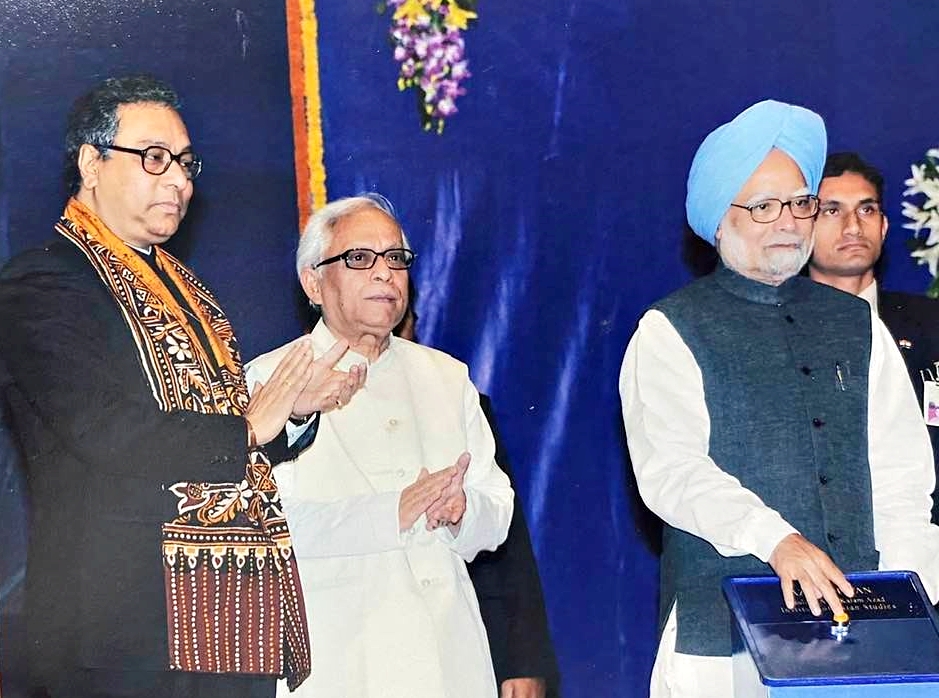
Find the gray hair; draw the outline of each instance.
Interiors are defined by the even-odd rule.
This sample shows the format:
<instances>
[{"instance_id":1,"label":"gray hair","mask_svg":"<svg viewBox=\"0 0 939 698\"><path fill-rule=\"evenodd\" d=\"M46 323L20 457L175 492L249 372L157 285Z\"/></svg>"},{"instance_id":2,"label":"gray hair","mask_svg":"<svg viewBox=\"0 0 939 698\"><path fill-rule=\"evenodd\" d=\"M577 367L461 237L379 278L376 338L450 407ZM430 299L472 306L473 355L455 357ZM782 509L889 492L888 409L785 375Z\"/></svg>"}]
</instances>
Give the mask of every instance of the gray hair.
<instances>
[{"instance_id":1,"label":"gray hair","mask_svg":"<svg viewBox=\"0 0 939 698\"><path fill-rule=\"evenodd\" d=\"M82 181L78 166L78 153L83 144L112 145L119 126L117 112L120 106L129 104L150 103L164 106L178 112L181 105L176 92L165 83L150 75L133 75L124 77L106 79L80 98L75 101L68 116L65 140L66 153L63 173L67 191L70 196L79 192ZM109 156L105 148L99 148L105 158Z\"/></svg>"},{"instance_id":2,"label":"gray hair","mask_svg":"<svg viewBox=\"0 0 939 698\"><path fill-rule=\"evenodd\" d=\"M338 199L317 210L311 217L305 227L298 246L296 257L296 270L299 278L305 268L312 268L323 260L325 252L331 244L337 224L344 219L363 209L372 208L379 210L388 215L397 225L401 233L404 248L410 248L407 237L397 217L393 206L387 198L377 193L366 193L355 196Z\"/></svg>"}]
</instances>

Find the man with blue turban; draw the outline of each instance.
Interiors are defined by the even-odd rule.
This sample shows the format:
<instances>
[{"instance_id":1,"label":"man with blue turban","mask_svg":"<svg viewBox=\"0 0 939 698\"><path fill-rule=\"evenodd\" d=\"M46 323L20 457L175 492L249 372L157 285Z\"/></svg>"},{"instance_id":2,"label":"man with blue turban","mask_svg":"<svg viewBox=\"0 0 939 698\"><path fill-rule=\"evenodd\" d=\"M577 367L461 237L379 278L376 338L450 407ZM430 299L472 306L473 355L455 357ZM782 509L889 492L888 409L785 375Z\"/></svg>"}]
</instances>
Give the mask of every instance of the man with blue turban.
<instances>
[{"instance_id":1,"label":"man with blue turban","mask_svg":"<svg viewBox=\"0 0 939 698\"><path fill-rule=\"evenodd\" d=\"M699 147L690 169L686 208L693 232L716 246L721 262L716 271L659 301L641 318L624 356L620 385L630 455L643 501L665 521L661 575L661 638L651 686L652 697L732 696L731 619L720 590L723 576L774 573L780 577L783 602L792 609L800 592L814 615L843 610L837 594L854 595L842 570L911 569L918 571L933 601L939 596L939 529L929 523L934 474L929 440L902 360L886 328L862 300L797 275L812 253L817 192L827 150L823 119L805 108L764 100L712 132Z\"/></svg>"}]
</instances>

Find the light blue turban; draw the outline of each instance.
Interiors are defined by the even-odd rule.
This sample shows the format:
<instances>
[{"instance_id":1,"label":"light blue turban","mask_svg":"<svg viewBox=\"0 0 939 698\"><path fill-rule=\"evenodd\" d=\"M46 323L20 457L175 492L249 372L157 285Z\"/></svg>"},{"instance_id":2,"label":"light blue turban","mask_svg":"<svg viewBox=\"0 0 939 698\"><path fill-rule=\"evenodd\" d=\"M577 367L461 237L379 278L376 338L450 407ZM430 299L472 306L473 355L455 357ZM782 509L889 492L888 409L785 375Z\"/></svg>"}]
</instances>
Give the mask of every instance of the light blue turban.
<instances>
[{"instance_id":1,"label":"light blue turban","mask_svg":"<svg viewBox=\"0 0 939 698\"><path fill-rule=\"evenodd\" d=\"M729 122L712 131L697 150L688 176L686 206L688 222L696 234L712 244L720 221L745 183L774 147L788 154L799 167L811 192L817 194L826 156L827 138L823 118L808 109L771 100L766 100L753 105Z\"/></svg>"}]
</instances>

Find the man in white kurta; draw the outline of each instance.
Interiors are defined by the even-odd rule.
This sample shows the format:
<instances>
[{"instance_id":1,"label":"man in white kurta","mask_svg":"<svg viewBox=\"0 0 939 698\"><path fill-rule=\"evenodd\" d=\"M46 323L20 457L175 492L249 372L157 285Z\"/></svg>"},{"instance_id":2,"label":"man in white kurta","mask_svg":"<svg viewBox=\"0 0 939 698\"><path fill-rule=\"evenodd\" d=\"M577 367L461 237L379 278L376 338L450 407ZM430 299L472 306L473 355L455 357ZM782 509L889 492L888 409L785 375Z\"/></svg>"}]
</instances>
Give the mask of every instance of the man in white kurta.
<instances>
[{"instance_id":1,"label":"man in white kurta","mask_svg":"<svg viewBox=\"0 0 939 698\"><path fill-rule=\"evenodd\" d=\"M465 563L483 549L494 549L505 539L514 499L507 478L494 463L494 441L465 365L442 352L391 336L388 348L369 366L366 384L346 407L322 415L315 443L295 462L282 464L275 472L295 542L313 646L313 674L294 695L316 698L375 697L390 698L483 698L497 695L486 635ZM445 525L428 531L423 516L407 531L399 532L399 496L424 466L432 472L452 464L464 450L473 456L464 479L466 510L456 538ZM248 368L248 384L262 383L290 344L251 361ZM316 356L328 350L336 340L321 320L312 333ZM344 371L364 359L350 350L335 368Z\"/></svg>"}]
</instances>

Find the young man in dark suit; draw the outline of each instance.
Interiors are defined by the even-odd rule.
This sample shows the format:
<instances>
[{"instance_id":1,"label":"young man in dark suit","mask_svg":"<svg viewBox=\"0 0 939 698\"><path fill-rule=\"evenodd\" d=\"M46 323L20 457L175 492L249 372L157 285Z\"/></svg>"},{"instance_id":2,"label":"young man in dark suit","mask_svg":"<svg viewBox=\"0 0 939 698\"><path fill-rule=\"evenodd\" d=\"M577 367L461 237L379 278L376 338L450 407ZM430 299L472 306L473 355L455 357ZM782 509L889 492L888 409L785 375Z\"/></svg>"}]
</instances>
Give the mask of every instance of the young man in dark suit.
<instances>
[{"instance_id":1,"label":"young man in dark suit","mask_svg":"<svg viewBox=\"0 0 939 698\"><path fill-rule=\"evenodd\" d=\"M808 268L810 278L866 299L886 325L895 339L907 366L911 381L927 418L928 411L923 392L934 390L929 384L939 379L936 363L939 359L939 302L926 296L881 290L874 273L889 226L883 210L884 181L881 172L852 151L828 155L819 190L820 206L815 228L815 246ZM939 468L939 419L926 420L936 461ZM939 523L939 497L934 493L932 520Z\"/></svg>"}]
</instances>

